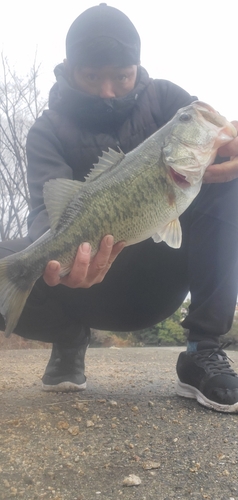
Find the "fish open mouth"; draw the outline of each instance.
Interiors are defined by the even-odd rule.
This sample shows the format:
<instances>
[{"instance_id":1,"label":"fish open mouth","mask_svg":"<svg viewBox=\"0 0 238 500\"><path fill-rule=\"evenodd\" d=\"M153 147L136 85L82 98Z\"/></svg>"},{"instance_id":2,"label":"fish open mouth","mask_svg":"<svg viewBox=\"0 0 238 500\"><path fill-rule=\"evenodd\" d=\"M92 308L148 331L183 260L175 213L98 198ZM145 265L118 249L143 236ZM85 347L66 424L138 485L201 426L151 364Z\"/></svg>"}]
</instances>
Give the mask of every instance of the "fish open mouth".
<instances>
[{"instance_id":1,"label":"fish open mouth","mask_svg":"<svg viewBox=\"0 0 238 500\"><path fill-rule=\"evenodd\" d=\"M190 184L186 179L184 175L180 174L177 172L171 167L170 168L170 173L173 180L177 185L185 188L186 187L190 187Z\"/></svg>"}]
</instances>

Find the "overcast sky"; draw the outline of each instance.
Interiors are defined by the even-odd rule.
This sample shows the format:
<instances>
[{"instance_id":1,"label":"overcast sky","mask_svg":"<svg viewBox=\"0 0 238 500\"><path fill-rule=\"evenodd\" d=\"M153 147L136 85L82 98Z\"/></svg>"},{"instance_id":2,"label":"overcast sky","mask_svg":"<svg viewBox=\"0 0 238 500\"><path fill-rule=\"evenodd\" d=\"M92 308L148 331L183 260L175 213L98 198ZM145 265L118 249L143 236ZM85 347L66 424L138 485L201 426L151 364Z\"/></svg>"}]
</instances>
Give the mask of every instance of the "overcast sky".
<instances>
[{"instance_id":1,"label":"overcast sky","mask_svg":"<svg viewBox=\"0 0 238 500\"><path fill-rule=\"evenodd\" d=\"M238 39L237 16L238 0L227 0L223 3L216 0L146 0L141 2L134 0L112 0L107 4L118 8L130 17L140 34L142 43L141 63L148 71L151 77L168 79L179 85L192 94L209 103L229 119L238 119ZM97 5L97 2L86 0L68 0L64 3L57 0L10 0L1 7L0 26L0 48L8 58L11 66L15 65L19 74L25 75L32 64L36 49L38 62L41 63L41 77L38 85L45 97L54 81L53 68L65 58L65 39L69 26L80 13L90 6Z\"/></svg>"}]
</instances>

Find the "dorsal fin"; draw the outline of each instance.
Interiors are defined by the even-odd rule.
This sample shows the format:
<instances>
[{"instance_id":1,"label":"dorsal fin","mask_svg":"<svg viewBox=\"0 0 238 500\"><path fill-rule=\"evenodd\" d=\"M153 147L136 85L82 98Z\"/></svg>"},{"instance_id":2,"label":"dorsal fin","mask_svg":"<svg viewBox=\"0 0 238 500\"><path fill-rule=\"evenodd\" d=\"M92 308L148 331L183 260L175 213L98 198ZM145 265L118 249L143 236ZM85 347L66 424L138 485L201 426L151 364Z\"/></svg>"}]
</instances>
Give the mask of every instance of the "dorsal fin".
<instances>
[{"instance_id":1,"label":"dorsal fin","mask_svg":"<svg viewBox=\"0 0 238 500\"><path fill-rule=\"evenodd\" d=\"M125 155L121 150L118 152L110 148L109 148L108 152L103 151L102 155L99 159L98 163L97 163L93 165L94 167L85 179L86 183L93 181L103 174L107 171L112 169L118 165L124 159Z\"/></svg>"},{"instance_id":2,"label":"dorsal fin","mask_svg":"<svg viewBox=\"0 0 238 500\"><path fill-rule=\"evenodd\" d=\"M83 187L85 183L79 181L59 178L60 179L52 179L44 184L43 193L45 205L49 216L50 226L52 230L55 230L63 213L75 195L80 192Z\"/></svg>"}]
</instances>

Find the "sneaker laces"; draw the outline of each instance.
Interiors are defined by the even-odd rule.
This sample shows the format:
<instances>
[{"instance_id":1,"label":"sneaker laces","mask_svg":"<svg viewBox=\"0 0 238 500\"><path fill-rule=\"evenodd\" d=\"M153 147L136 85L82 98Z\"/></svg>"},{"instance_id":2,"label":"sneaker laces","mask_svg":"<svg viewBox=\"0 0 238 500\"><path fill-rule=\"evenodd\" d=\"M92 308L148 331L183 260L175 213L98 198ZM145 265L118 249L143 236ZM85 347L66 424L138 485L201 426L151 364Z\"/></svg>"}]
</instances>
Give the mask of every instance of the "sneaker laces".
<instances>
[{"instance_id":1,"label":"sneaker laces","mask_svg":"<svg viewBox=\"0 0 238 500\"><path fill-rule=\"evenodd\" d=\"M230 367L229 361L234 362L223 350L224 349L231 345L232 342L228 341L230 342L225 342L217 346L218 347L212 346L211 348L203 349L192 354L197 357L202 364L206 367L206 371L209 371L213 375L221 375L221 374L233 376L237 376L236 372Z\"/></svg>"}]
</instances>

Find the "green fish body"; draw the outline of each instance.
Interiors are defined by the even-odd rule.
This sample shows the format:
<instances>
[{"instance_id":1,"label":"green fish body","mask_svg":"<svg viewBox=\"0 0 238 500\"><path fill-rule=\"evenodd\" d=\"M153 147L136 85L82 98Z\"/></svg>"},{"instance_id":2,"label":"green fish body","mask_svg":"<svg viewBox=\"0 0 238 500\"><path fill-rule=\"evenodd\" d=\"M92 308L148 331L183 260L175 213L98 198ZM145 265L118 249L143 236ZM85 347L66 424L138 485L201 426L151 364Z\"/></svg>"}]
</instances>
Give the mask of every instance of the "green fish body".
<instances>
[{"instance_id":1,"label":"green fish body","mask_svg":"<svg viewBox=\"0 0 238 500\"><path fill-rule=\"evenodd\" d=\"M29 294L36 280L42 275L49 260L56 260L60 262L62 276L70 272L79 245L86 241L91 244L93 255L97 252L102 238L107 234L113 234L115 242L125 241L128 246L152 237L155 242L165 241L170 247L180 248L182 237L179 217L191 203L200 190L205 169L213 162L218 148L236 137L236 129L223 117L218 114L208 105L197 101L178 111L173 119L127 155L111 150L104 152L98 163L83 183L65 179L51 180L44 185L44 198L50 221L50 230L23 251L0 260L0 311L6 322L6 337L14 330Z\"/></svg>"}]
</instances>

